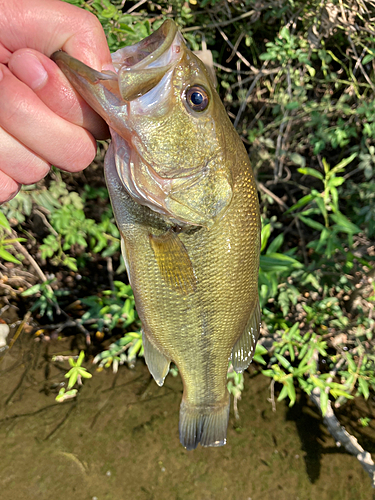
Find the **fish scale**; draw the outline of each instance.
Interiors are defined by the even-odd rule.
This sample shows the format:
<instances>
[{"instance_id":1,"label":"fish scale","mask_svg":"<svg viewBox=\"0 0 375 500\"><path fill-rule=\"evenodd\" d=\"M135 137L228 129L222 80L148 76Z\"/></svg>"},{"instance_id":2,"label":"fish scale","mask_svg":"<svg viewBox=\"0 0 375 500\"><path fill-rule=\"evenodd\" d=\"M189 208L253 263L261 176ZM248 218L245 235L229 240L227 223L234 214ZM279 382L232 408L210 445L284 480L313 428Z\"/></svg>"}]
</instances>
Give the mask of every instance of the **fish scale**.
<instances>
[{"instance_id":1,"label":"fish scale","mask_svg":"<svg viewBox=\"0 0 375 500\"><path fill-rule=\"evenodd\" d=\"M139 316L142 323L145 360L156 382L162 386L172 360L177 366L183 381L184 391L180 409L179 435L181 443L189 450L198 446L220 446L225 444L229 412L229 395L226 385L228 362L231 355L234 369L239 373L247 368L252 358L259 333L260 317L258 294L258 277L260 242L260 219L256 185L246 150L230 121L203 64L186 46L174 23L168 19L156 32L134 46L122 49L114 55L118 75L102 75L60 51L52 56L70 81L87 101L109 124L113 139L105 159L105 175L115 217L121 233L123 253ZM195 103L187 100L187 89L203 97Z\"/></svg>"}]
</instances>

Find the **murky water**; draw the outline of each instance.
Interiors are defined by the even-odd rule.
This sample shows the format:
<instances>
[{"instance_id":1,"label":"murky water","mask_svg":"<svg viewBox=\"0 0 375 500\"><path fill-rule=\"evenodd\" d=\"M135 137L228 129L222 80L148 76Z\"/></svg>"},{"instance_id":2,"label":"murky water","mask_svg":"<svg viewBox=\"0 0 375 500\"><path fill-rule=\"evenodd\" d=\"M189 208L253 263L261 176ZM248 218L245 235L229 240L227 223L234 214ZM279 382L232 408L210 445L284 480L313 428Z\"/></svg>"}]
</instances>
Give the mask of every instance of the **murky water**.
<instances>
[{"instance_id":1,"label":"murky water","mask_svg":"<svg viewBox=\"0 0 375 500\"><path fill-rule=\"evenodd\" d=\"M226 446L218 449L199 448L191 453L183 449L178 441L178 413L182 390L180 378L167 377L164 387L159 388L153 381L141 360L133 371L123 367L116 376L110 370L95 374L85 384L76 400L58 404L54 399L59 384L64 381L65 371L48 361L50 355L68 353L68 340L37 344L24 332L11 351L6 354L0 365L0 500L123 500L127 499L146 500L366 500L374 498L369 479L356 460L337 447L324 427L315 409L304 400L291 409L285 404L278 404L275 413L267 400L269 380L260 375L246 375L246 385L239 407L241 427L235 426L235 418L231 415Z\"/></svg>"}]
</instances>

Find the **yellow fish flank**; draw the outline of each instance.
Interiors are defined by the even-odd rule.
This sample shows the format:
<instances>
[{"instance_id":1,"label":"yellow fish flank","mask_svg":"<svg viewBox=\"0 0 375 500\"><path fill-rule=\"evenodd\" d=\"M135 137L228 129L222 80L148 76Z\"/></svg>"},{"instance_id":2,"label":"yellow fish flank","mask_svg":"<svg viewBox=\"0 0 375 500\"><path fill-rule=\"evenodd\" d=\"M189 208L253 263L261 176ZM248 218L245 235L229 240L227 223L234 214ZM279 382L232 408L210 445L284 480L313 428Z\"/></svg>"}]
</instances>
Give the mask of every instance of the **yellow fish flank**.
<instances>
[{"instance_id":1,"label":"yellow fish flank","mask_svg":"<svg viewBox=\"0 0 375 500\"><path fill-rule=\"evenodd\" d=\"M177 366L183 379L184 391L180 409L179 438L185 448L194 449L200 442L203 447L225 445L229 411L229 394L226 387L226 380L229 358L237 372L244 371L251 361L259 333L260 317L257 286L260 244L260 219L256 186L246 150L229 119L204 65L188 48L173 21L167 20L157 31L136 45L121 49L112 56L115 72L97 72L62 52L54 53L53 58L81 95L109 123L112 139L105 161L105 175L115 215L122 237L122 249L142 326L146 363L156 382L162 386L172 360Z\"/></svg>"}]
</instances>

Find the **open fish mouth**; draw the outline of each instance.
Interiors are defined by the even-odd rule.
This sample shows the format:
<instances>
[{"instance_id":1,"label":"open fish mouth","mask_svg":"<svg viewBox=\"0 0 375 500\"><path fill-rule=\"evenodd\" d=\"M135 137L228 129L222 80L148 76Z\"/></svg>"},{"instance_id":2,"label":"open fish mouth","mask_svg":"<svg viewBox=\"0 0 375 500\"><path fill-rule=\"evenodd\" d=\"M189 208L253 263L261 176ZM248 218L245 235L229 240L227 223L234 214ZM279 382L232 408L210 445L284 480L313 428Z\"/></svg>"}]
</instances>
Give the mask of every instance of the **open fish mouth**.
<instances>
[{"instance_id":1,"label":"open fish mouth","mask_svg":"<svg viewBox=\"0 0 375 500\"><path fill-rule=\"evenodd\" d=\"M192 84L182 71L177 84L177 65L196 64L195 73L203 65L189 50L175 23L167 19L156 32L134 45L125 47L112 54L113 71L97 71L62 51L56 52L51 56L74 87L85 100L109 125L112 138L112 145L106 157L106 162L114 161L120 180L134 201L160 214L168 223L210 227L223 215L232 198L232 185L226 174L216 172L210 165L215 165L217 153L214 149L197 160L185 160L181 167L181 158L176 152L190 153L193 146L183 147L174 147L173 141L169 141L164 157L159 153L160 148L155 146L158 128L164 116L172 116L174 107L182 106L181 122L189 133L189 127L196 131L191 136L198 145L205 134L214 128L209 118L205 125L197 125L197 115L188 123L185 117L191 116L186 108L186 87ZM157 124L152 131L149 127L146 138L140 134L142 120L146 117L149 123ZM173 131L178 137L177 145L181 142L181 132ZM190 88L200 90L199 82ZM208 103L209 90L204 90ZM155 135L150 138L153 130Z\"/></svg>"},{"instance_id":2,"label":"open fish mouth","mask_svg":"<svg viewBox=\"0 0 375 500\"><path fill-rule=\"evenodd\" d=\"M143 95L148 92L158 84L165 74L181 57L181 48L183 44L183 39L173 21L167 19L159 29L146 38L134 45L120 49L112 55L113 66L115 71L104 71L100 72L93 69L62 51L55 52L51 57L90 106L112 126L108 118L108 113L113 106L118 107Z\"/></svg>"}]
</instances>

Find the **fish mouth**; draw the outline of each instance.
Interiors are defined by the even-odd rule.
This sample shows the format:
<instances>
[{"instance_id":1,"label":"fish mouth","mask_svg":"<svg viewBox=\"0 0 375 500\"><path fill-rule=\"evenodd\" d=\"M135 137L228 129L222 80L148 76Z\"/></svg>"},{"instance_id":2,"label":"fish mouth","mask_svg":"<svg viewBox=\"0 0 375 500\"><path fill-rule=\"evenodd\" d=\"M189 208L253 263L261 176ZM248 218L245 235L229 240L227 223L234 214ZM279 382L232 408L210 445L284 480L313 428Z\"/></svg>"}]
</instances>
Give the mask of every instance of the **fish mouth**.
<instances>
[{"instance_id":1,"label":"fish mouth","mask_svg":"<svg viewBox=\"0 0 375 500\"><path fill-rule=\"evenodd\" d=\"M52 54L51 58L59 67L75 88L94 110L106 120L112 128L113 113L115 107L118 114L119 107L147 93L158 84L168 70L182 57L183 39L179 33L176 24L171 20L166 20L159 28L149 36L136 44L120 49L112 55L112 63L115 71L97 71L62 51L58 51ZM126 108L122 111L126 114Z\"/></svg>"},{"instance_id":2,"label":"fish mouth","mask_svg":"<svg viewBox=\"0 0 375 500\"><path fill-rule=\"evenodd\" d=\"M163 102L161 86L169 89L174 69L189 51L175 23L171 20L166 20L159 29L143 40L134 45L123 48L112 54L113 71L97 71L62 51L55 52L51 57L82 97L109 125L113 144L111 154L120 180L134 201L149 208L168 220L182 225L203 226L207 227L212 226L229 202L232 195L232 190L229 182L216 176L216 183L212 185L208 167L197 166L182 174L178 172L164 177L159 174L147 157L145 148L140 147L136 131L133 127L133 115L142 114L153 101L158 102L159 109L163 109L168 101L168 91ZM202 208L201 203L203 199L208 199L206 208ZM206 195L212 191L214 196Z\"/></svg>"}]
</instances>

